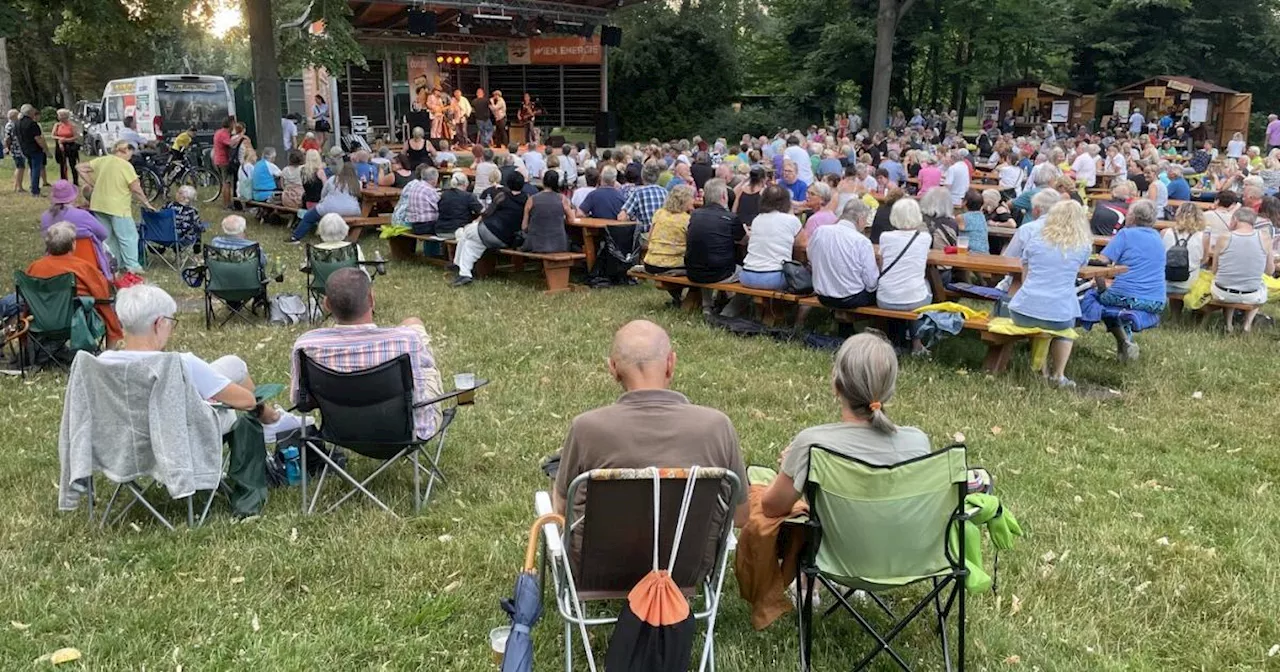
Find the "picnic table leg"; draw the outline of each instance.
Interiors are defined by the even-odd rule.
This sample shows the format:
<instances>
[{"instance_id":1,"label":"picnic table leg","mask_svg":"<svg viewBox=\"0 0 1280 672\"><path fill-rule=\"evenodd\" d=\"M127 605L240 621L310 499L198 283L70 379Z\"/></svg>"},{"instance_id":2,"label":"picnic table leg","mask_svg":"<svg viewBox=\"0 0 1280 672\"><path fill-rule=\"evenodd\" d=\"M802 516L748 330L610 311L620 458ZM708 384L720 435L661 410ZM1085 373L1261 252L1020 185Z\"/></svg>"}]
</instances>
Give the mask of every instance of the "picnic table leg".
<instances>
[{"instance_id":1,"label":"picnic table leg","mask_svg":"<svg viewBox=\"0 0 1280 672\"><path fill-rule=\"evenodd\" d=\"M374 202L371 198L366 198L361 200L361 209L362 217L368 217L372 216L374 206Z\"/></svg>"},{"instance_id":2,"label":"picnic table leg","mask_svg":"<svg viewBox=\"0 0 1280 672\"><path fill-rule=\"evenodd\" d=\"M987 344L987 352L983 366L984 370L993 373L1002 373L1007 369L1011 360L1016 340L1009 337L988 333L983 333L983 339Z\"/></svg>"},{"instance_id":3,"label":"picnic table leg","mask_svg":"<svg viewBox=\"0 0 1280 672\"><path fill-rule=\"evenodd\" d=\"M581 228L583 240L583 251L586 256L586 266L589 273L594 267L596 260L596 242L594 229L589 228Z\"/></svg>"},{"instance_id":4,"label":"picnic table leg","mask_svg":"<svg viewBox=\"0 0 1280 672\"><path fill-rule=\"evenodd\" d=\"M570 287L569 282L572 265L572 261L561 261L543 260L543 266L544 274L548 288L545 293L552 294L569 291Z\"/></svg>"},{"instance_id":5,"label":"picnic table leg","mask_svg":"<svg viewBox=\"0 0 1280 672\"><path fill-rule=\"evenodd\" d=\"M940 271L937 267L930 265L928 268L928 278L932 288L934 302L942 302L947 300L947 290Z\"/></svg>"},{"instance_id":6,"label":"picnic table leg","mask_svg":"<svg viewBox=\"0 0 1280 672\"><path fill-rule=\"evenodd\" d=\"M404 236L396 236L389 239L389 246L390 256L392 260L403 261L412 259L415 255L417 240Z\"/></svg>"},{"instance_id":7,"label":"picnic table leg","mask_svg":"<svg viewBox=\"0 0 1280 672\"><path fill-rule=\"evenodd\" d=\"M476 277L492 276L496 270L497 264L497 258L496 251L492 250L486 250L485 252L473 267L473 275Z\"/></svg>"}]
</instances>

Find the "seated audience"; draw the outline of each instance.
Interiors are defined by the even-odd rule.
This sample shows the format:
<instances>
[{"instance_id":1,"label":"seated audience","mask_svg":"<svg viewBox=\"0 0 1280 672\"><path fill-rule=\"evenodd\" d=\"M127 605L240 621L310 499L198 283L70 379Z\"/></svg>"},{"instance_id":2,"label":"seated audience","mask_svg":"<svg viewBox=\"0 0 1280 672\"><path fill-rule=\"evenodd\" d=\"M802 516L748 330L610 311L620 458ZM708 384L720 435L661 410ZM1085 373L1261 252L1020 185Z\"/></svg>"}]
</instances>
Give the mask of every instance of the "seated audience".
<instances>
[{"instance_id":1,"label":"seated audience","mask_svg":"<svg viewBox=\"0 0 1280 672\"><path fill-rule=\"evenodd\" d=\"M254 200L254 193L253 178L258 156L255 150L246 144L241 150L241 159L235 184L235 196L244 201Z\"/></svg>"},{"instance_id":2,"label":"seated audience","mask_svg":"<svg viewBox=\"0 0 1280 672\"><path fill-rule=\"evenodd\" d=\"M499 170L498 166L494 163L494 154L492 149L475 144L472 149L474 159L472 167L475 175L474 194L482 194L491 186L500 184L500 180L494 181L491 177L492 171Z\"/></svg>"},{"instance_id":3,"label":"seated audience","mask_svg":"<svg viewBox=\"0 0 1280 672\"><path fill-rule=\"evenodd\" d=\"M1129 208L1128 201L1134 194L1130 191L1130 183L1121 179L1116 179L1111 186L1111 196L1109 200L1095 202L1093 213L1090 220L1090 228L1093 235L1104 236L1112 236L1125 227L1126 217Z\"/></svg>"},{"instance_id":4,"label":"seated audience","mask_svg":"<svg viewBox=\"0 0 1280 672\"><path fill-rule=\"evenodd\" d=\"M410 226L416 235L433 235L439 218L439 203L441 195L436 187L439 176L438 169L425 164L420 164L416 170L416 179L407 184L402 190L400 197L404 205L403 209L405 222Z\"/></svg>"},{"instance_id":5,"label":"seated audience","mask_svg":"<svg viewBox=\"0 0 1280 672\"><path fill-rule=\"evenodd\" d=\"M473 282L473 268L486 249L495 249L513 246L524 221L525 208L530 197L524 193L525 181L523 174L512 171L506 176L503 189L494 196L492 201L482 213L479 221L468 224L456 232L457 243L453 265L457 267L457 276L450 284L456 288Z\"/></svg>"},{"instance_id":6,"label":"seated audience","mask_svg":"<svg viewBox=\"0 0 1280 672\"><path fill-rule=\"evenodd\" d=\"M745 237L745 229L736 215L727 208L728 188L722 179L713 179L708 181L704 189L704 206L693 211L689 218L683 264L691 281L706 284L735 282L738 278L738 267L736 263L738 243ZM702 302L704 313L710 312L715 302L711 290L702 290Z\"/></svg>"},{"instance_id":7,"label":"seated audience","mask_svg":"<svg viewBox=\"0 0 1280 672\"><path fill-rule=\"evenodd\" d=\"M354 245L358 261L364 261L365 257L359 244L347 240L350 228L341 215L330 213L321 218L317 226L317 234L321 238L321 242L314 245L315 249L332 250ZM367 274L369 269L363 269Z\"/></svg>"},{"instance_id":8,"label":"seated audience","mask_svg":"<svg viewBox=\"0 0 1280 672\"><path fill-rule=\"evenodd\" d=\"M566 222L573 220L573 215L569 199L560 192L560 171L549 169L543 173L541 191L527 199L522 219L521 228L526 238L520 250L527 252L543 253L566 252L569 248Z\"/></svg>"},{"instance_id":9,"label":"seated audience","mask_svg":"<svg viewBox=\"0 0 1280 672\"><path fill-rule=\"evenodd\" d=\"M359 200L360 182L353 163L343 163L336 174L327 181L321 195L321 199L314 208L306 211L295 228L289 241L293 244L299 244L324 215L333 213L348 217L360 217L361 211Z\"/></svg>"},{"instance_id":10,"label":"seated audience","mask_svg":"<svg viewBox=\"0 0 1280 672\"><path fill-rule=\"evenodd\" d=\"M375 303L369 277L357 268L342 268L333 272L326 281L324 306L333 316L337 325L309 330L296 339L290 359L291 373L290 399L295 403L299 402L297 384L299 379L298 352L304 352L314 363L342 373L366 370L408 353L413 371L413 400L420 403L443 394L438 364L422 321L414 317L406 318L397 325L380 327L373 320ZM435 435L441 419L440 409L435 404L414 409L414 433L418 439L425 440Z\"/></svg>"},{"instance_id":11,"label":"seated audience","mask_svg":"<svg viewBox=\"0 0 1280 672\"><path fill-rule=\"evenodd\" d=\"M667 191L658 185L658 179L662 169L660 162L649 162L644 165L641 175L641 185L631 189L619 212L617 219L621 221L633 220L639 223L642 231L646 232L652 227L652 216L662 205L666 201Z\"/></svg>"},{"instance_id":12,"label":"seated audience","mask_svg":"<svg viewBox=\"0 0 1280 672\"><path fill-rule=\"evenodd\" d=\"M1183 168L1175 163L1174 165L1169 166L1168 173L1169 180L1167 187L1168 199L1173 200L1191 200L1191 194L1190 186L1183 176Z\"/></svg>"},{"instance_id":13,"label":"seated audience","mask_svg":"<svg viewBox=\"0 0 1280 672\"><path fill-rule=\"evenodd\" d=\"M282 171L274 163L277 154L274 147L266 147L262 152L260 159L254 165L251 175L253 194L253 200L263 202L271 201L279 189L279 179Z\"/></svg>"},{"instance_id":14,"label":"seated audience","mask_svg":"<svg viewBox=\"0 0 1280 672\"><path fill-rule=\"evenodd\" d=\"M76 225L66 221L58 221L42 231L47 255L34 260L24 272L31 277L45 279L68 273L75 275L75 294L100 300L112 299L113 287L95 263L73 253L77 239ZM122 336L121 326L115 311L110 303L95 304L95 310L101 318L106 329L107 347L113 346ZM0 297L0 319L5 319L20 312L16 293Z\"/></svg>"},{"instance_id":15,"label":"seated audience","mask_svg":"<svg viewBox=\"0 0 1280 672\"><path fill-rule=\"evenodd\" d=\"M1106 290L1099 294L1099 302L1106 306L1157 314L1162 313L1167 302L1165 279L1166 256L1164 244L1158 231L1154 229L1157 219L1154 203L1140 199L1130 206L1124 228L1120 229L1100 254L1103 261L1125 266L1128 270L1114 278ZM1116 340L1118 357L1122 361L1136 361L1139 354L1139 348L1128 329L1123 323L1104 316L1104 322Z\"/></svg>"},{"instance_id":16,"label":"seated audience","mask_svg":"<svg viewBox=\"0 0 1280 672\"><path fill-rule=\"evenodd\" d=\"M625 391L613 405L585 412L573 419L562 448L553 494L555 511L565 513L569 484L582 473L601 468L692 467L718 467L733 471L741 483L738 499L730 503L736 524L746 523L746 468L732 422L722 412L693 404L683 395L670 389L677 361L667 333L658 325L638 319L625 325L616 333L608 360L609 372Z\"/></svg>"},{"instance_id":17,"label":"seated audience","mask_svg":"<svg viewBox=\"0 0 1280 672\"><path fill-rule=\"evenodd\" d=\"M831 385L838 404L840 418L838 422L809 427L796 435L781 453L779 473L769 485L761 501L763 515L776 518L790 515L793 506L803 495L808 476L811 450L816 446L876 466L887 466L927 455L932 451L929 437L917 428L897 425L888 418L883 408L896 393L898 364L892 345L878 335L865 333L848 338L836 353Z\"/></svg>"},{"instance_id":18,"label":"seated audience","mask_svg":"<svg viewBox=\"0 0 1280 672\"><path fill-rule=\"evenodd\" d=\"M227 249L239 249L256 244L255 242L245 238L246 220L241 215L229 215L221 221L222 235L215 236L209 243L212 247ZM262 253L260 257L261 265L266 268L268 255Z\"/></svg>"},{"instance_id":19,"label":"seated audience","mask_svg":"<svg viewBox=\"0 0 1280 672\"><path fill-rule=\"evenodd\" d=\"M193 204L197 194L195 187L188 185L182 185L178 189L174 200L163 206L174 211L176 233L179 240L186 244L190 244L199 241L207 226L202 220L199 211Z\"/></svg>"},{"instance_id":20,"label":"seated audience","mask_svg":"<svg viewBox=\"0 0 1280 672\"><path fill-rule=\"evenodd\" d=\"M890 219L893 230L882 233L880 239L881 268L877 286L876 305L887 310L912 311L932 302L932 294L926 279L927 261L932 242L922 216L920 206L914 199L902 198L893 204ZM916 323L911 322L905 335L910 339L912 352L919 355L927 352L916 331ZM949 191L939 191L949 203Z\"/></svg>"},{"instance_id":21,"label":"seated audience","mask_svg":"<svg viewBox=\"0 0 1280 672\"><path fill-rule=\"evenodd\" d=\"M1268 290L1262 279L1263 275L1272 276L1275 271L1275 260L1270 252L1272 248L1272 235L1266 231L1255 228L1256 214L1247 208L1239 208L1232 215L1230 232L1214 244L1212 270L1215 275L1211 292L1214 300L1223 303L1251 305L1245 313L1242 326L1243 332L1250 332L1259 307L1268 300ZM1226 314L1226 332L1231 333L1234 329L1235 310L1229 310Z\"/></svg>"},{"instance_id":22,"label":"seated audience","mask_svg":"<svg viewBox=\"0 0 1280 672\"><path fill-rule=\"evenodd\" d=\"M763 191L760 203L760 213L748 226L748 246L739 280L744 286L760 289L785 290L787 285L782 269L783 262L792 259L793 248L797 245L805 245L805 239L800 221L795 215L791 214L792 192L782 185L771 185Z\"/></svg>"},{"instance_id":23,"label":"seated audience","mask_svg":"<svg viewBox=\"0 0 1280 672\"><path fill-rule=\"evenodd\" d=\"M599 171L596 168L592 167L586 169L584 174L585 186L578 187L572 191L571 204L575 209L579 208L588 195L598 187L600 179Z\"/></svg>"},{"instance_id":24,"label":"seated audience","mask_svg":"<svg viewBox=\"0 0 1280 672\"><path fill-rule=\"evenodd\" d=\"M59 180L53 184L51 194L51 207L41 215L41 234L55 223L68 222L74 226L76 233L76 242L73 254L96 265L108 281L113 278L111 259L105 244L110 234L107 228L90 212L72 205L76 200L78 195L75 186L67 180Z\"/></svg>"},{"instance_id":25,"label":"seated audience","mask_svg":"<svg viewBox=\"0 0 1280 672\"><path fill-rule=\"evenodd\" d=\"M280 171L281 196L281 204L285 207L293 209L302 209L304 205L304 198L305 194L303 169L305 162L305 154L299 150L292 150L287 153L288 165Z\"/></svg>"},{"instance_id":26,"label":"seated audience","mask_svg":"<svg viewBox=\"0 0 1280 672\"><path fill-rule=\"evenodd\" d=\"M974 189L970 189L966 192L964 201L965 211L962 217L963 228L962 232L968 239L968 251L975 253L990 253L987 225L987 215L984 210L986 200L981 192ZM999 200L999 192L992 190L988 190L995 194L995 198Z\"/></svg>"},{"instance_id":27,"label":"seated audience","mask_svg":"<svg viewBox=\"0 0 1280 672\"><path fill-rule=\"evenodd\" d=\"M663 206L653 215L653 227L650 233L647 252L643 260L646 272L657 274L685 274L684 263L688 228L694 200L694 192L692 186L680 185L672 190ZM679 307L683 294L683 288L678 287L669 290L674 306Z\"/></svg>"},{"instance_id":28,"label":"seated audience","mask_svg":"<svg viewBox=\"0 0 1280 672\"><path fill-rule=\"evenodd\" d=\"M1088 262L1092 248L1092 240L1084 207L1073 201L1062 199L1052 206L1041 224L1024 226L1028 233L1018 252L1025 270L1021 288L1014 294L1009 306L1011 317L1016 326L1057 331L1074 328L1081 313L1076 293L1076 278L1080 268ZM1064 375L1074 342L1069 338L1055 337L1051 342L1043 373L1050 385L1060 388L1074 388L1076 384Z\"/></svg>"},{"instance_id":29,"label":"seated audience","mask_svg":"<svg viewBox=\"0 0 1280 672\"><path fill-rule=\"evenodd\" d=\"M458 229L475 220L484 209L475 195L467 190L469 180L464 173L458 171L453 173L444 190L440 194L438 204L438 217L434 229L435 235L452 239Z\"/></svg>"},{"instance_id":30,"label":"seated audience","mask_svg":"<svg viewBox=\"0 0 1280 672\"><path fill-rule=\"evenodd\" d=\"M823 306L838 310L848 310L875 304L875 293L880 274L874 249L869 239L859 231L864 228L870 211L862 201L853 200L846 205L837 224L820 228L810 237L807 250L816 295ZM852 335L852 323L841 320L838 324L839 333L843 338Z\"/></svg>"},{"instance_id":31,"label":"seated audience","mask_svg":"<svg viewBox=\"0 0 1280 672\"><path fill-rule=\"evenodd\" d=\"M782 177L777 184L788 191L790 199L795 205L797 211L803 208L803 204L806 199L809 183L800 179L797 164L789 160L784 160L781 172Z\"/></svg>"},{"instance_id":32,"label":"seated audience","mask_svg":"<svg viewBox=\"0 0 1280 672\"><path fill-rule=\"evenodd\" d=\"M1166 290L1168 294L1186 295L1205 261L1206 219L1203 212L1193 203L1185 203L1178 208L1172 227L1164 230L1161 235L1166 252L1166 266L1170 265L1169 251L1176 247L1185 248L1188 261L1189 278L1183 281L1166 280Z\"/></svg>"},{"instance_id":33,"label":"seated audience","mask_svg":"<svg viewBox=\"0 0 1280 672\"><path fill-rule=\"evenodd\" d=\"M319 151L309 149L305 154L303 166L299 172L301 177L303 190L302 199L302 204L298 209L314 207L321 199L327 176L324 161Z\"/></svg>"},{"instance_id":34,"label":"seated audience","mask_svg":"<svg viewBox=\"0 0 1280 672\"><path fill-rule=\"evenodd\" d=\"M804 206L810 213L804 224L805 235L811 235L818 228L836 223L837 216L833 209L838 204L839 199L833 197L832 187L823 182L816 182L808 187L805 198Z\"/></svg>"},{"instance_id":35,"label":"seated audience","mask_svg":"<svg viewBox=\"0 0 1280 672\"><path fill-rule=\"evenodd\" d=\"M617 220L626 198L622 190L618 188L617 181L618 174L617 169L611 166L605 166L600 172L598 186L585 195L577 206L578 216L613 220ZM588 171L588 184L591 184L591 171Z\"/></svg>"},{"instance_id":36,"label":"seated audience","mask_svg":"<svg viewBox=\"0 0 1280 672\"><path fill-rule=\"evenodd\" d=\"M413 171L405 165L409 162L402 154L398 154L390 158L390 170L378 177L377 182L378 186L391 187L402 189L413 179Z\"/></svg>"},{"instance_id":37,"label":"seated audience","mask_svg":"<svg viewBox=\"0 0 1280 672\"><path fill-rule=\"evenodd\" d=\"M954 217L954 208L950 191L943 187L936 187L923 193L919 200L919 207L923 221L930 234L933 249L942 249L955 245L958 232L958 226Z\"/></svg>"}]
</instances>

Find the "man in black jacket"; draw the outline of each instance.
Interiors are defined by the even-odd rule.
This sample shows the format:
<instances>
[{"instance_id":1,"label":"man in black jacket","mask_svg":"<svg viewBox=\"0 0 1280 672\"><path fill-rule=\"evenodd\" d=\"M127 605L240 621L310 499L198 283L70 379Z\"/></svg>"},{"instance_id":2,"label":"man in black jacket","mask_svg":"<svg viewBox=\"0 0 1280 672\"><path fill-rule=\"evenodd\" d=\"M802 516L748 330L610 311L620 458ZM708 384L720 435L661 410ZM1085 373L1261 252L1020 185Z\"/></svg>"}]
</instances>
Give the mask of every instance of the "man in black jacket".
<instances>
[{"instance_id":1,"label":"man in black jacket","mask_svg":"<svg viewBox=\"0 0 1280 672\"><path fill-rule=\"evenodd\" d=\"M695 210L690 217L687 233L685 263L688 278L693 282L707 283L732 282L738 280L738 243L745 237L745 231L736 214L728 210L728 186L719 178L707 180L704 189L704 206ZM704 313L711 313L716 302L712 291L703 289L702 300Z\"/></svg>"}]
</instances>

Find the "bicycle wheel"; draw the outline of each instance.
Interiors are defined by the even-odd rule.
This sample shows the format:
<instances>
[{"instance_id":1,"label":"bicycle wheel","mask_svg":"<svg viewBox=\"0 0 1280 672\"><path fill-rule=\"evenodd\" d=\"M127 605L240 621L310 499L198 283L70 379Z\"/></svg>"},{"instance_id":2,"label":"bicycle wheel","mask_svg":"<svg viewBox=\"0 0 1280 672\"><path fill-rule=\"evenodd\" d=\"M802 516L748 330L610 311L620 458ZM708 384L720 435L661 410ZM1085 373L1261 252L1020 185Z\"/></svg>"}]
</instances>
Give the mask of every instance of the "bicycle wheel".
<instances>
[{"instance_id":1,"label":"bicycle wheel","mask_svg":"<svg viewBox=\"0 0 1280 672\"><path fill-rule=\"evenodd\" d=\"M220 176L212 170L207 168L194 168L186 171L179 184L195 187L197 200L202 203L212 203L220 198L222 186Z\"/></svg>"},{"instance_id":2,"label":"bicycle wheel","mask_svg":"<svg viewBox=\"0 0 1280 672\"><path fill-rule=\"evenodd\" d=\"M164 191L163 184L160 177L153 170L149 169L137 170L140 185L144 193L152 203L157 203L161 198Z\"/></svg>"}]
</instances>

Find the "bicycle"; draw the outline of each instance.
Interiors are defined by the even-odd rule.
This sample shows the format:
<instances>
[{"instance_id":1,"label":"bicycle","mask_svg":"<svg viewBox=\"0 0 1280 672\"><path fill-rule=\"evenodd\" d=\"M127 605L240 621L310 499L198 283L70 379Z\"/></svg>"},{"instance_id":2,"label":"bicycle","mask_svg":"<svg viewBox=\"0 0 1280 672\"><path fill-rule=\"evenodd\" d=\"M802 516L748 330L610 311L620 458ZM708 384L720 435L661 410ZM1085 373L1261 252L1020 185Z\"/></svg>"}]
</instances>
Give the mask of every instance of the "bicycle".
<instances>
[{"instance_id":1,"label":"bicycle","mask_svg":"<svg viewBox=\"0 0 1280 672\"><path fill-rule=\"evenodd\" d=\"M135 166L143 190L149 199L157 203L169 200L169 192L176 186L192 186L196 191L196 200L201 203L212 203L221 197L222 184L220 176L213 170L192 163L187 156L176 156L169 150L162 160L159 153L138 155L139 159ZM199 147L193 143L187 150L188 155L193 152L198 157Z\"/></svg>"}]
</instances>

